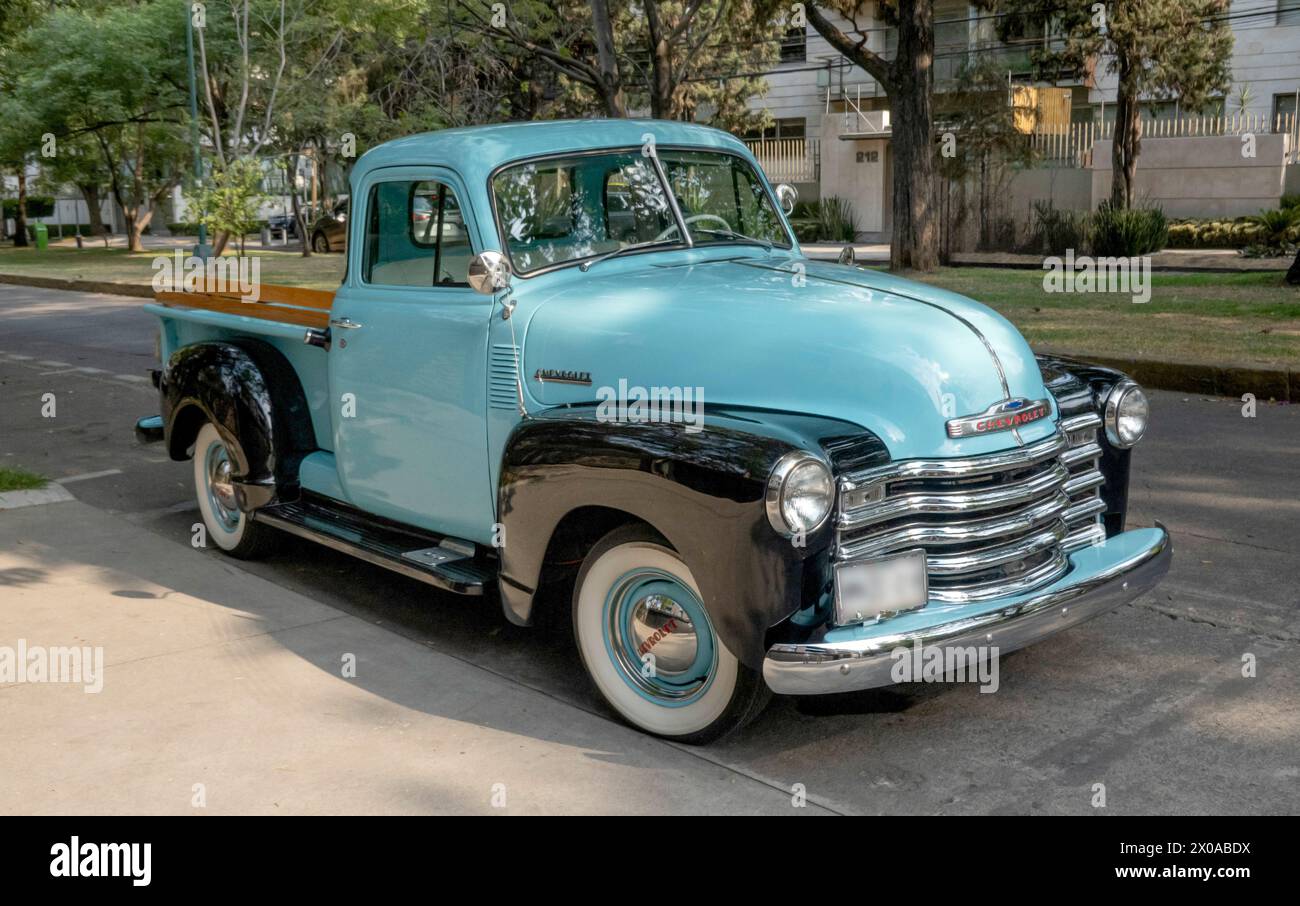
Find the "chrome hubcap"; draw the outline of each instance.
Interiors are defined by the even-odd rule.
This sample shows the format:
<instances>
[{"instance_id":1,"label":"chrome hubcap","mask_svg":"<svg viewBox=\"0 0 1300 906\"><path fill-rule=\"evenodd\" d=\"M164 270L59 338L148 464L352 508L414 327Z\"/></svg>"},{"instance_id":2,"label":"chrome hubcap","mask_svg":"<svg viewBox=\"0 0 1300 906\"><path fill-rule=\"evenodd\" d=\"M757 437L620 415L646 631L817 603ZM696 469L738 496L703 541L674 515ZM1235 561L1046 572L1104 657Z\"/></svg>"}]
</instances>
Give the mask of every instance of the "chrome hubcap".
<instances>
[{"instance_id":1,"label":"chrome hubcap","mask_svg":"<svg viewBox=\"0 0 1300 906\"><path fill-rule=\"evenodd\" d=\"M673 576L655 568L631 571L619 579L607 596L605 614L606 648L625 681L642 696L661 705L672 707L690 704L708 688L716 668L716 650L711 629L702 605L693 592Z\"/></svg>"},{"instance_id":2,"label":"chrome hubcap","mask_svg":"<svg viewBox=\"0 0 1300 906\"><path fill-rule=\"evenodd\" d=\"M227 531L233 532L238 526L240 515L233 483L231 479L231 466L227 451L223 444L215 441L208 449L206 456L207 489L212 511L219 524Z\"/></svg>"}]
</instances>

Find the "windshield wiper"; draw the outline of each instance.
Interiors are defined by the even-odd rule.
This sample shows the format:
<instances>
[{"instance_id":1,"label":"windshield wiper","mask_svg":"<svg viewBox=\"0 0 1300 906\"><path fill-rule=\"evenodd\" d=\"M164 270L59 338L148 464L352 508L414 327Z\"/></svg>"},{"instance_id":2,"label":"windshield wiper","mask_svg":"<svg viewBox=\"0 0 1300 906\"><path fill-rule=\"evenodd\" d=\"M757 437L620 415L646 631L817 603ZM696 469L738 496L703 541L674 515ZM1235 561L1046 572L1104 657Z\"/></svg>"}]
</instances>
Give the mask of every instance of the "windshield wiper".
<instances>
[{"instance_id":1,"label":"windshield wiper","mask_svg":"<svg viewBox=\"0 0 1300 906\"><path fill-rule=\"evenodd\" d=\"M586 260L579 265L581 271L586 272L594 265L600 262L620 255L625 253L656 246L679 243L680 239L656 239L627 245L593 257Z\"/></svg>"},{"instance_id":2,"label":"windshield wiper","mask_svg":"<svg viewBox=\"0 0 1300 906\"><path fill-rule=\"evenodd\" d=\"M759 245L769 251L773 250L773 243L769 240L745 235L732 230L727 230L712 228L703 228L697 227L695 231L706 234L718 236L747 243Z\"/></svg>"}]
</instances>

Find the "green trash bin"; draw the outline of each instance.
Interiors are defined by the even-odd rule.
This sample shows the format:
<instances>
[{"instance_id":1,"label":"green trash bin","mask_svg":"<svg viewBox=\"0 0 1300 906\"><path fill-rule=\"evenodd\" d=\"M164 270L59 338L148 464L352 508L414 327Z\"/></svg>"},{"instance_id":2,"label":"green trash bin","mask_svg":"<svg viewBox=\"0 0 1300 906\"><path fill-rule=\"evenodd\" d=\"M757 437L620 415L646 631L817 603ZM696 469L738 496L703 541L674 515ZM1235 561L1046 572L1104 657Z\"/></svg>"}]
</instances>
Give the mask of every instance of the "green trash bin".
<instances>
[{"instance_id":1,"label":"green trash bin","mask_svg":"<svg viewBox=\"0 0 1300 906\"><path fill-rule=\"evenodd\" d=\"M48 227L43 223L38 222L33 227L36 249L46 249L48 246Z\"/></svg>"}]
</instances>

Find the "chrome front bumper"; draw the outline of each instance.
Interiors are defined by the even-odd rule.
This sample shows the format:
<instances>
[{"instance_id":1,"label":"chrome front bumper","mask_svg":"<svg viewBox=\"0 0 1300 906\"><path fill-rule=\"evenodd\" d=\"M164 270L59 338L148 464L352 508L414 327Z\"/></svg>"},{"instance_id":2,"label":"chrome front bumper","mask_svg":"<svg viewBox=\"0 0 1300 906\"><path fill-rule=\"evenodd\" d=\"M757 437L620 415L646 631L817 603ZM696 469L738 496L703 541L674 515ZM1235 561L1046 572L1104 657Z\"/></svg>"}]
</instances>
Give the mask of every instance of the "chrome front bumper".
<instances>
[{"instance_id":1,"label":"chrome front bumper","mask_svg":"<svg viewBox=\"0 0 1300 906\"><path fill-rule=\"evenodd\" d=\"M770 689L779 694L822 694L860 690L893 684L894 651L919 646L997 646L999 654L1015 650L1121 606L1154 586L1169 569L1173 546L1166 530L1160 526L1129 531L1070 554L1071 570L1058 581L1031 593L969 605L947 606L933 602L922 610L878 622L829 630L822 639L804 644L775 644L765 656L763 674Z\"/></svg>"}]
</instances>

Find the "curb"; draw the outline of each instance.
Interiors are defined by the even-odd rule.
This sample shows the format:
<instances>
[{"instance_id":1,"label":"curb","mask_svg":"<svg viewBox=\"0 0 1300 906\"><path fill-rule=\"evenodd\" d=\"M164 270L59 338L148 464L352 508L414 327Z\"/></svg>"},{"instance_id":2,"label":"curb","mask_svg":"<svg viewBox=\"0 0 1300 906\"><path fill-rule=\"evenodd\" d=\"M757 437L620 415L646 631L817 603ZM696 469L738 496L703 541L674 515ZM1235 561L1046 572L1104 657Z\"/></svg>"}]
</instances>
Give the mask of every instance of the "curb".
<instances>
[{"instance_id":1,"label":"curb","mask_svg":"<svg viewBox=\"0 0 1300 906\"><path fill-rule=\"evenodd\" d=\"M1217 366L1188 363L1176 363L1092 355L1074 350L1066 351L1042 348L1034 350L1087 361L1121 370L1144 386L1149 388L1239 398L1246 393L1253 393L1257 399L1269 399L1300 403L1300 371L1242 366ZM154 294L151 285L114 283L105 281L82 281L0 274L0 284L23 285L63 290L112 294L152 299Z\"/></svg>"},{"instance_id":2,"label":"curb","mask_svg":"<svg viewBox=\"0 0 1300 906\"><path fill-rule=\"evenodd\" d=\"M1034 350L1119 369L1143 386L1148 388L1240 399L1245 394L1250 393L1260 400L1274 400L1300 404L1300 372L1288 369L1275 369L1247 366L1218 366L1189 363L1176 363L1124 358L1050 349Z\"/></svg>"},{"instance_id":3,"label":"curb","mask_svg":"<svg viewBox=\"0 0 1300 906\"><path fill-rule=\"evenodd\" d=\"M72 501L76 499L64 487L56 482L51 482L47 487L37 489L0 492L0 511L16 509L25 507Z\"/></svg>"},{"instance_id":4,"label":"curb","mask_svg":"<svg viewBox=\"0 0 1300 906\"><path fill-rule=\"evenodd\" d=\"M134 284L103 281L77 280L69 280L22 275L0 274L0 284L20 285L59 290L119 295L150 299L154 298L154 290L150 284Z\"/></svg>"},{"instance_id":5,"label":"curb","mask_svg":"<svg viewBox=\"0 0 1300 906\"><path fill-rule=\"evenodd\" d=\"M1288 270L1289 262L1275 267L1230 267L1209 265L1153 263L1150 270L1154 273L1206 273L1229 274L1283 274ZM1031 262L1011 261L989 261L965 259L954 256L948 262L947 266L958 268L977 268L1043 271L1044 267L1040 258Z\"/></svg>"}]
</instances>

